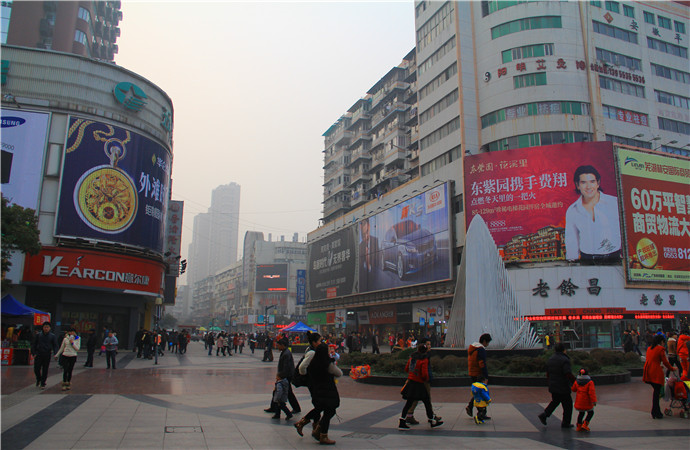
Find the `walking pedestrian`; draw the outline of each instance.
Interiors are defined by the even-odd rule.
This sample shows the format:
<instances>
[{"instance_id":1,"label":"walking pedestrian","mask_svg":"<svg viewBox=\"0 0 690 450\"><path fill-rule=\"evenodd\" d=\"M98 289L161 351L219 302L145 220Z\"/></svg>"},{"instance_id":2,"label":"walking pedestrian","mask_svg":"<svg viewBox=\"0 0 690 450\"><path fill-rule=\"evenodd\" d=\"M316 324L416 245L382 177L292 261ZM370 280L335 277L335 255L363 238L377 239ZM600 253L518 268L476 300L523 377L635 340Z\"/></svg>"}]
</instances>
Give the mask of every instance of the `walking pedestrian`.
<instances>
[{"instance_id":1,"label":"walking pedestrian","mask_svg":"<svg viewBox=\"0 0 690 450\"><path fill-rule=\"evenodd\" d=\"M80 348L80 338L76 333L75 328L69 328L63 339L60 347L55 356L56 361L62 354L63 358L62 366L63 368L63 376L62 389L63 391L71 389L71 381L73 369L76 362L78 351Z\"/></svg>"},{"instance_id":2,"label":"walking pedestrian","mask_svg":"<svg viewBox=\"0 0 690 450\"><path fill-rule=\"evenodd\" d=\"M471 379L472 383L479 381L479 377L484 377L488 382L488 368L486 360L486 349L493 338L487 333L480 335L479 342L472 343L468 348L468 372ZM475 401L475 399L473 395L466 408L466 412L468 416L473 417L473 408ZM483 420L491 420L491 418L487 416Z\"/></svg>"},{"instance_id":3,"label":"walking pedestrian","mask_svg":"<svg viewBox=\"0 0 690 450\"><path fill-rule=\"evenodd\" d=\"M686 378L690 377L690 331L686 325L681 331L681 333L677 339L676 352L682 368L682 374L679 374L679 378Z\"/></svg>"},{"instance_id":4,"label":"walking pedestrian","mask_svg":"<svg viewBox=\"0 0 690 450\"><path fill-rule=\"evenodd\" d=\"M254 332L250 335L249 342L249 346L252 354L254 354L255 349L257 342Z\"/></svg>"},{"instance_id":5,"label":"walking pedestrian","mask_svg":"<svg viewBox=\"0 0 690 450\"><path fill-rule=\"evenodd\" d=\"M380 354L379 343L379 336L378 331L375 331L372 337L372 354Z\"/></svg>"},{"instance_id":6,"label":"walking pedestrian","mask_svg":"<svg viewBox=\"0 0 690 450\"><path fill-rule=\"evenodd\" d=\"M207 334L206 342L208 349L208 355L211 356L212 354L213 347L215 343L215 341L212 331Z\"/></svg>"},{"instance_id":7,"label":"walking pedestrian","mask_svg":"<svg viewBox=\"0 0 690 450\"><path fill-rule=\"evenodd\" d=\"M286 412L286 420L292 418L293 414L301 411L300 406L292 390L290 382L294 373L295 365L293 355L288 347L289 343L287 338L282 338L277 342L277 346L281 353L280 353L276 378L276 390L281 389L280 397L274 396L274 401L275 415L271 418L276 419L280 419L280 410ZM286 404L288 400L293 408L293 411L288 410Z\"/></svg>"},{"instance_id":8,"label":"walking pedestrian","mask_svg":"<svg viewBox=\"0 0 690 450\"><path fill-rule=\"evenodd\" d=\"M178 354L184 354L186 353L187 343L187 335L186 331L179 332L177 337L178 343Z\"/></svg>"},{"instance_id":9,"label":"walking pedestrian","mask_svg":"<svg viewBox=\"0 0 690 450\"><path fill-rule=\"evenodd\" d=\"M297 431L300 436L304 436L302 430L305 425L311 421L313 421L313 428L312 435L316 440L320 440L318 423L320 420L322 410L318 407L314 400L314 393L312 388L312 384L308 382L307 386L309 390L312 401L313 407L301 420L294 424ZM308 332L307 339L309 346L297 369L301 375L308 375L308 369L315 354L315 350L322 342L321 334Z\"/></svg>"},{"instance_id":10,"label":"walking pedestrian","mask_svg":"<svg viewBox=\"0 0 690 450\"><path fill-rule=\"evenodd\" d=\"M477 414L474 418L474 420L477 425L485 423L487 419L487 408L489 403L491 403L491 399L489 390L487 386L488 382L488 378L486 376L480 375L476 382L472 383L471 391L474 399L474 405L477 409Z\"/></svg>"},{"instance_id":11,"label":"walking pedestrian","mask_svg":"<svg viewBox=\"0 0 690 450\"><path fill-rule=\"evenodd\" d=\"M224 357L225 355L225 341L224 334L220 333L216 341L216 356L219 356L219 352L221 352Z\"/></svg>"},{"instance_id":12,"label":"walking pedestrian","mask_svg":"<svg viewBox=\"0 0 690 450\"><path fill-rule=\"evenodd\" d=\"M116 369L116 358L118 346L118 340L114 333L111 329L103 342L105 349L107 365L107 369Z\"/></svg>"},{"instance_id":13,"label":"walking pedestrian","mask_svg":"<svg viewBox=\"0 0 690 450\"><path fill-rule=\"evenodd\" d=\"M93 367L93 361L95 349L97 345L97 339L95 331L97 331L93 328L88 331L88 338L86 343L87 353L87 359L83 367Z\"/></svg>"},{"instance_id":14,"label":"walking pedestrian","mask_svg":"<svg viewBox=\"0 0 690 450\"><path fill-rule=\"evenodd\" d=\"M547 362L547 374L549 390L552 396L552 400L543 412L538 417L543 425L547 425L547 419L555 410L559 404L562 406L563 414L561 425L562 428L573 428L571 421L573 404L571 394L571 384L576 380L572 372L570 359L566 354L566 350L563 343L558 343L555 347L555 353L551 356Z\"/></svg>"},{"instance_id":15,"label":"walking pedestrian","mask_svg":"<svg viewBox=\"0 0 690 450\"><path fill-rule=\"evenodd\" d=\"M334 445L335 441L329 439L328 434L331 418L335 415L336 411L340 404L339 394L335 382L335 378L342 376L342 372L337 366L329 354L329 349L327 344L322 343L317 346L312 359L308 367L307 372L309 377L314 407L322 412L321 418L312 435L318 434L319 438L319 443L323 445Z\"/></svg>"},{"instance_id":16,"label":"walking pedestrian","mask_svg":"<svg viewBox=\"0 0 690 450\"><path fill-rule=\"evenodd\" d=\"M665 350L663 346L665 339L663 335L657 335L653 337L652 345L646 350L646 358L643 370L643 382L651 385L653 389L652 406L651 414L653 419L663 419L663 415L660 408L659 400L665 380L663 371L660 364L663 364L669 371L676 371L676 368L671 366L666 356Z\"/></svg>"},{"instance_id":17,"label":"walking pedestrian","mask_svg":"<svg viewBox=\"0 0 690 450\"><path fill-rule=\"evenodd\" d=\"M591 379L586 368L581 368L577 377L576 381L572 386L571 390L576 393L575 408L578 412L576 431L581 431L590 432L589 425L594 414L593 408L596 406L597 401L594 382Z\"/></svg>"},{"instance_id":18,"label":"walking pedestrian","mask_svg":"<svg viewBox=\"0 0 690 450\"><path fill-rule=\"evenodd\" d=\"M262 361L265 362L272 362L274 357L273 356L273 340L270 334L268 334L265 339L265 348L263 357Z\"/></svg>"},{"instance_id":19,"label":"walking pedestrian","mask_svg":"<svg viewBox=\"0 0 690 450\"><path fill-rule=\"evenodd\" d=\"M34 339L31 350L31 354L34 355L34 371L36 379L36 386L45 389L49 366L52 354L56 354L58 350L58 345L56 336L51 331L51 323L46 321L42 326L42 331L37 334Z\"/></svg>"},{"instance_id":20,"label":"walking pedestrian","mask_svg":"<svg viewBox=\"0 0 690 450\"><path fill-rule=\"evenodd\" d=\"M424 403L429 424L433 428L437 427L443 424L441 418L435 415L433 409L430 396L430 391L425 384L430 382L431 377L429 367L430 367L427 349L428 349L426 341L417 347L417 351L410 357L406 365L405 370L408 374L408 378L401 392L403 398L406 402L399 420L398 430L410 430L406 422L407 414L415 401L421 401Z\"/></svg>"}]
</instances>

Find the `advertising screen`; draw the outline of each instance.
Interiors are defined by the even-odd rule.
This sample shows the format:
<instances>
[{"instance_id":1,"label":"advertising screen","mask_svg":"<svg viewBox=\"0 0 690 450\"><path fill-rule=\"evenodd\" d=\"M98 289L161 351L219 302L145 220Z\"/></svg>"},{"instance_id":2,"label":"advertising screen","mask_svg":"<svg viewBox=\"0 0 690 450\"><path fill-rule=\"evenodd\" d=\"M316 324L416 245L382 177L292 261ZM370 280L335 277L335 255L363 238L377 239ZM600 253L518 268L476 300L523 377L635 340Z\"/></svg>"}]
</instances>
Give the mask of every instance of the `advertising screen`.
<instances>
[{"instance_id":1,"label":"advertising screen","mask_svg":"<svg viewBox=\"0 0 690 450\"><path fill-rule=\"evenodd\" d=\"M40 191L46 142L49 114L7 109L2 108L1 120L2 162L2 195L12 203L26 208L37 209Z\"/></svg>"},{"instance_id":2,"label":"advertising screen","mask_svg":"<svg viewBox=\"0 0 690 450\"><path fill-rule=\"evenodd\" d=\"M619 148L617 156L624 210L626 264L628 281L690 282L690 160L676 158Z\"/></svg>"},{"instance_id":3,"label":"advertising screen","mask_svg":"<svg viewBox=\"0 0 690 450\"><path fill-rule=\"evenodd\" d=\"M621 242L620 221L612 143L608 142L580 143L554 145L486 153L470 156L465 159L465 194L467 227L475 215L481 214L488 227L505 262L530 262L565 260L587 260L620 261Z\"/></svg>"},{"instance_id":4,"label":"advertising screen","mask_svg":"<svg viewBox=\"0 0 690 450\"><path fill-rule=\"evenodd\" d=\"M317 300L352 294L354 289L357 259L356 258L356 249L355 226L351 226L336 232L322 239L313 242L308 245L309 263L307 276L309 289L309 299Z\"/></svg>"},{"instance_id":5,"label":"advertising screen","mask_svg":"<svg viewBox=\"0 0 690 450\"><path fill-rule=\"evenodd\" d=\"M255 292L279 292L288 290L288 264L265 264L265 265L256 265L256 281Z\"/></svg>"},{"instance_id":6,"label":"advertising screen","mask_svg":"<svg viewBox=\"0 0 690 450\"><path fill-rule=\"evenodd\" d=\"M168 202L171 158L167 149L151 140L125 129L94 121L70 117L59 197L59 205L56 223L56 235L61 236L86 238L114 242L146 248L160 252L164 250L165 222Z\"/></svg>"},{"instance_id":7,"label":"advertising screen","mask_svg":"<svg viewBox=\"0 0 690 450\"><path fill-rule=\"evenodd\" d=\"M448 191L448 184L442 184L361 221L355 225L358 235L358 287L357 291L361 293L450 279L451 275L451 260Z\"/></svg>"},{"instance_id":8,"label":"advertising screen","mask_svg":"<svg viewBox=\"0 0 690 450\"><path fill-rule=\"evenodd\" d=\"M296 305L304 305L306 301L306 270L302 269L298 269L296 272Z\"/></svg>"}]
</instances>

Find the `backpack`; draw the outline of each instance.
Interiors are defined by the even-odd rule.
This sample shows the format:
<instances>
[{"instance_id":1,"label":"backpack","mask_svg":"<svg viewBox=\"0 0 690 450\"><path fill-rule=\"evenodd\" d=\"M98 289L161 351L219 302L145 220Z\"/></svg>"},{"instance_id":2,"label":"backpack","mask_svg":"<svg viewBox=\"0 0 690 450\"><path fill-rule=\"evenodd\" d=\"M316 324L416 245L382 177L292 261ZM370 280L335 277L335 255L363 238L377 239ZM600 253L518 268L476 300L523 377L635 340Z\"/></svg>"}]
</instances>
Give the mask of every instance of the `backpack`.
<instances>
[{"instance_id":1,"label":"backpack","mask_svg":"<svg viewBox=\"0 0 690 450\"><path fill-rule=\"evenodd\" d=\"M297 364L296 364L294 372L292 377L291 382L295 387L306 387L309 383L308 374L302 375L299 371L299 367L304 359L303 355Z\"/></svg>"}]
</instances>

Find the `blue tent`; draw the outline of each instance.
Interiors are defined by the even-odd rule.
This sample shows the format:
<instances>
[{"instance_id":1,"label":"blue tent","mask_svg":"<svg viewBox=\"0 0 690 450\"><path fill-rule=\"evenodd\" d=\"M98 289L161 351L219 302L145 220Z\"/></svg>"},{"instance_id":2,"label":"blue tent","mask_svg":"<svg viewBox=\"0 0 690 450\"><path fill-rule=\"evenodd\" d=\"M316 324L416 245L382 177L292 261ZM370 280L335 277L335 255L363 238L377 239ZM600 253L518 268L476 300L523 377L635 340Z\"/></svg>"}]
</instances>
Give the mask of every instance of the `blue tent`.
<instances>
[{"instance_id":1,"label":"blue tent","mask_svg":"<svg viewBox=\"0 0 690 450\"><path fill-rule=\"evenodd\" d=\"M49 314L34 308L29 307L17 301L14 297L8 294L2 298L0 306L2 314L17 316L31 316L34 314Z\"/></svg>"},{"instance_id":2,"label":"blue tent","mask_svg":"<svg viewBox=\"0 0 690 450\"><path fill-rule=\"evenodd\" d=\"M290 327L282 329L281 331L284 332L306 332L310 331L312 332L316 332L316 330L311 328L300 321L294 325Z\"/></svg>"}]
</instances>

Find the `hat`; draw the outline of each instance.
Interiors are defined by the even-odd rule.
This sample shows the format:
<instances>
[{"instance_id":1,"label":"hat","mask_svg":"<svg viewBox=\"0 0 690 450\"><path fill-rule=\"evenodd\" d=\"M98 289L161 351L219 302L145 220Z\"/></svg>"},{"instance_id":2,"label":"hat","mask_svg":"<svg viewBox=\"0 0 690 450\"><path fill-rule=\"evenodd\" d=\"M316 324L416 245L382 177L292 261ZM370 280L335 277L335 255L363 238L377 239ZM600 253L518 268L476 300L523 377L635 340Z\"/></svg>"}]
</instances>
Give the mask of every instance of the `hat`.
<instances>
[{"instance_id":1,"label":"hat","mask_svg":"<svg viewBox=\"0 0 690 450\"><path fill-rule=\"evenodd\" d=\"M588 375L588 372L585 368L581 368L579 372L580 375Z\"/></svg>"}]
</instances>

